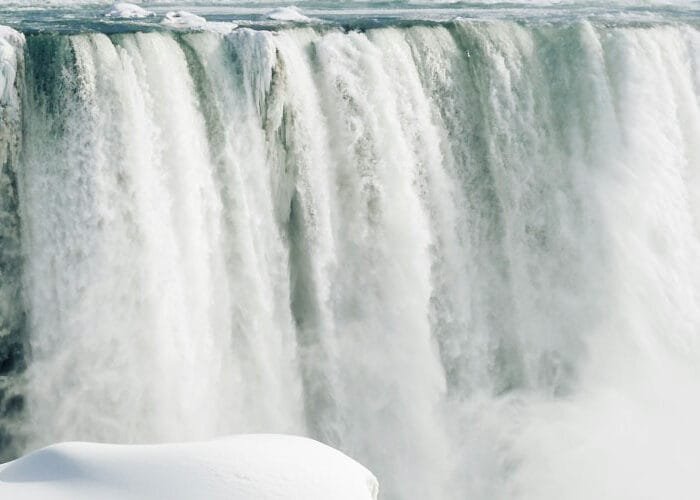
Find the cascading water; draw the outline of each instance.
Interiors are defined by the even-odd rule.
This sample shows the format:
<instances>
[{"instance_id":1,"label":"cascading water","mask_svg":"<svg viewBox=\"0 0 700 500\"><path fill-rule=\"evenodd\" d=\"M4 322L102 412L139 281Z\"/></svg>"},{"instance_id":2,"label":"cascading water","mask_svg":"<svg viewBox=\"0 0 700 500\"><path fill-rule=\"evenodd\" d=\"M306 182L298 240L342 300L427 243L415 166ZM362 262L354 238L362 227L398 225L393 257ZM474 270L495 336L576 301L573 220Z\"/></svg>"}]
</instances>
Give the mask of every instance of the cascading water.
<instances>
[{"instance_id":1,"label":"cascading water","mask_svg":"<svg viewBox=\"0 0 700 500\"><path fill-rule=\"evenodd\" d=\"M230 32L32 34L0 43L9 84L0 87L0 277L0 425L4 456L61 440L153 442L204 438L238 432L288 432L311 435L348 453L376 472L384 499L487 499L696 498L700 491L696 471L700 458L700 342L700 32L689 23L534 22L460 20L347 30L330 26Z\"/></svg>"}]
</instances>

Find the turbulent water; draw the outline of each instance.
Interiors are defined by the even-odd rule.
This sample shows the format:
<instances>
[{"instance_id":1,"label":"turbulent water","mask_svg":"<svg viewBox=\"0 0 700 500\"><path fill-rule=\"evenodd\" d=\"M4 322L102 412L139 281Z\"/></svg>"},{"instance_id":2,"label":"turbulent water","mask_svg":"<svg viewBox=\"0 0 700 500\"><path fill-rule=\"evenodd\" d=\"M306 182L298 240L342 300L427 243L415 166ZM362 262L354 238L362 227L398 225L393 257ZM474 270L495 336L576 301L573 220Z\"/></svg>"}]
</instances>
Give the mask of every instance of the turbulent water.
<instances>
[{"instance_id":1,"label":"turbulent water","mask_svg":"<svg viewBox=\"0 0 700 500\"><path fill-rule=\"evenodd\" d=\"M337 23L175 32L153 26L67 32L35 28L0 39L0 399L1 454L7 458L50 442L75 439L130 443L198 439L239 432L288 432L313 436L350 454L376 472L384 499L691 499L700 496L700 185L700 33L693 20L675 12L611 23L611 13L596 18L470 19Z\"/></svg>"}]
</instances>

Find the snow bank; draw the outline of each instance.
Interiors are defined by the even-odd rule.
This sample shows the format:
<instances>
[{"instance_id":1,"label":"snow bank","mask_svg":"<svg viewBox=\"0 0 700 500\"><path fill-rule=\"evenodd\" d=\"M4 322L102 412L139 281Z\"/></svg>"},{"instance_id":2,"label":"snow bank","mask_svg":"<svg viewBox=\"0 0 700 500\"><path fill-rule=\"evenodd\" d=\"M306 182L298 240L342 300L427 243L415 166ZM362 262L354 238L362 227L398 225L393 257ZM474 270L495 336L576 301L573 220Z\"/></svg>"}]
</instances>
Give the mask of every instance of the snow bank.
<instances>
[{"instance_id":1,"label":"snow bank","mask_svg":"<svg viewBox=\"0 0 700 500\"><path fill-rule=\"evenodd\" d=\"M150 16L155 16L154 12L146 10L139 6L131 3L121 2L115 2L110 9L105 15L107 17L126 19L135 18L144 18Z\"/></svg>"},{"instance_id":2,"label":"snow bank","mask_svg":"<svg viewBox=\"0 0 700 500\"><path fill-rule=\"evenodd\" d=\"M312 20L303 14L298 8L293 6L283 7L274 9L266 14L266 18L279 21L302 22L308 22Z\"/></svg>"},{"instance_id":3,"label":"snow bank","mask_svg":"<svg viewBox=\"0 0 700 500\"><path fill-rule=\"evenodd\" d=\"M11 28L0 25L0 105L6 105L12 98L17 69L17 54L21 49L25 41L24 35Z\"/></svg>"},{"instance_id":4,"label":"snow bank","mask_svg":"<svg viewBox=\"0 0 700 500\"><path fill-rule=\"evenodd\" d=\"M158 498L173 500L188 500L199 498L210 500L277 500L292 499L315 500L376 500L378 492L377 480L367 469L340 452L313 440L298 437L277 435L240 435L207 442L153 445L113 445L86 443L62 443L39 450L15 461L0 466L0 498L19 500L127 500Z\"/></svg>"},{"instance_id":5,"label":"snow bank","mask_svg":"<svg viewBox=\"0 0 700 500\"><path fill-rule=\"evenodd\" d=\"M161 23L162 24L174 28L203 28L207 23L206 19L186 11L173 11L167 13Z\"/></svg>"}]
</instances>

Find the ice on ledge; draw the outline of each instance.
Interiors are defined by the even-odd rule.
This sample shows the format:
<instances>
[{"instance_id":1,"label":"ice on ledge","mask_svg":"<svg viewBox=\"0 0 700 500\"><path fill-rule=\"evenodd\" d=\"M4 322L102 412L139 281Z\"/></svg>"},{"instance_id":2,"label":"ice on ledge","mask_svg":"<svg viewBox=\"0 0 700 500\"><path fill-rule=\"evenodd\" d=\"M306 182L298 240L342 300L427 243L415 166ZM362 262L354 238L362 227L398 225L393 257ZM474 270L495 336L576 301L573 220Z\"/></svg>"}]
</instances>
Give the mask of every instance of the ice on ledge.
<instances>
[{"instance_id":1,"label":"ice on ledge","mask_svg":"<svg viewBox=\"0 0 700 500\"><path fill-rule=\"evenodd\" d=\"M366 468L338 451L311 439L281 435L239 435L206 442L151 445L115 445L75 442L52 445L0 466L0 498L23 500L131 500L150 498L166 498L170 500L190 500L196 498L211 500L278 500L291 499L318 500L377 500L378 482Z\"/></svg>"}]
</instances>

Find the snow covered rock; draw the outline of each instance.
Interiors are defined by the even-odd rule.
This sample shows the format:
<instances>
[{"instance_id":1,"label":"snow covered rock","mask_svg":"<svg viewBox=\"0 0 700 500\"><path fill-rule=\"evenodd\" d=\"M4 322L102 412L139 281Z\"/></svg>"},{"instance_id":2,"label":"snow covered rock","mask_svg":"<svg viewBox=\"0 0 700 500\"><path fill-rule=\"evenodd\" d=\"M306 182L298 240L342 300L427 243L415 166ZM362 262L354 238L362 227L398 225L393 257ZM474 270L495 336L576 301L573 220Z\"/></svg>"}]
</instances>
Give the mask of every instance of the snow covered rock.
<instances>
[{"instance_id":1,"label":"snow covered rock","mask_svg":"<svg viewBox=\"0 0 700 500\"><path fill-rule=\"evenodd\" d=\"M0 467L0 498L19 500L125 500L164 498L171 500L188 500L200 498L210 500L377 500L378 482L368 470L339 451L307 438L278 435L240 435L207 442L152 445L113 445L75 442L58 444L39 450Z\"/></svg>"},{"instance_id":2,"label":"snow covered rock","mask_svg":"<svg viewBox=\"0 0 700 500\"><path fill-rule=\"evenodd\" d=\"M146 10L139 6L131 3L123 2L115 2L110 9L105 15L107 17L125 19L144 18L150 16L155 16L154 12Z\"/></svg>"},{"instance_id":3,"label":"snow covered rock","mask_svg":"<svg viewBox=\"0 0 700 500\"><path fill-rule=\"evenodd\" d=\"M280 21L299 22L308 22L312 20L303 14L298 8L293 6L283 7L274 9L266 14L266 16L268 19Z\"/></svg>"},{"instance_id":4,"label":"snow covered rock","mask_svg":"<svg viewBox=\"0 0 700 500\"><path fill-rule=\"evenodd\" d=\"M161 23L162 24L174 28L201 28L205 26L207 22L205 18L196 15L186 11L173 11L167 13Z\"/></svg>"}]
</instances>

